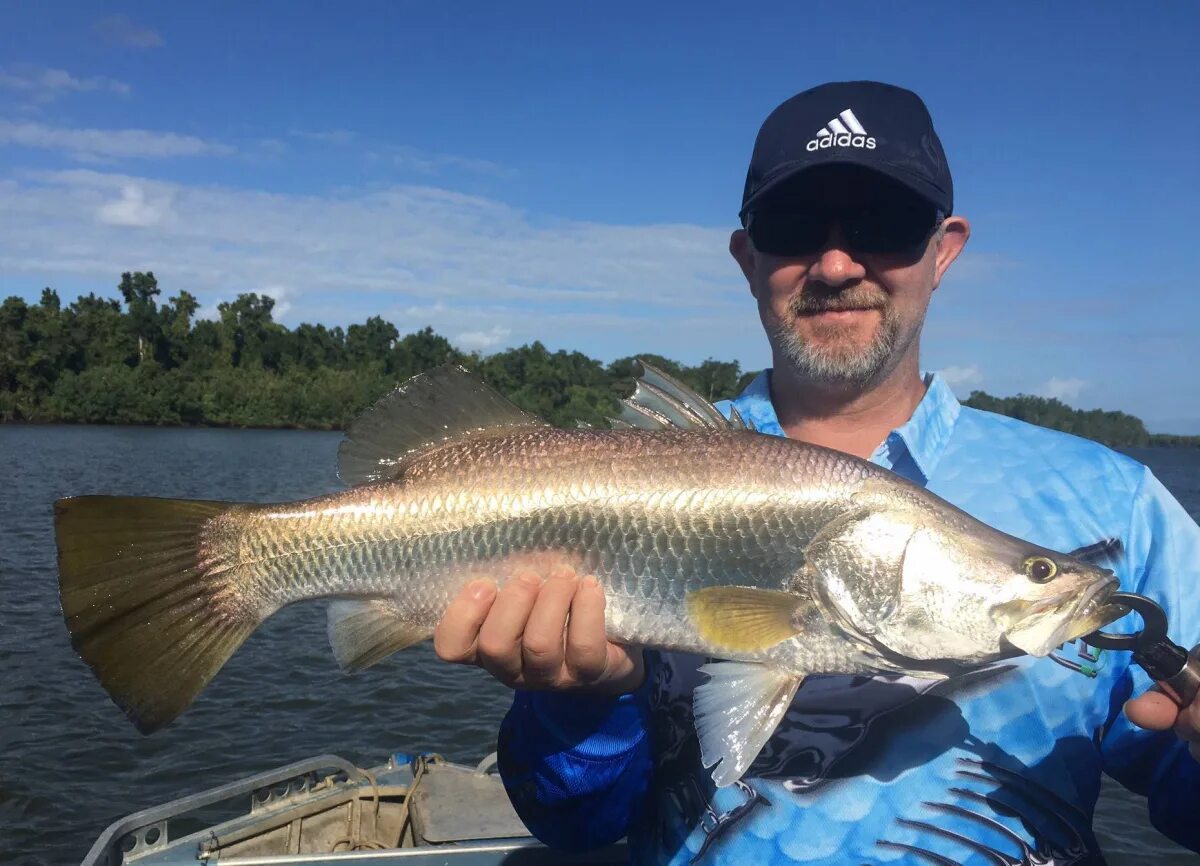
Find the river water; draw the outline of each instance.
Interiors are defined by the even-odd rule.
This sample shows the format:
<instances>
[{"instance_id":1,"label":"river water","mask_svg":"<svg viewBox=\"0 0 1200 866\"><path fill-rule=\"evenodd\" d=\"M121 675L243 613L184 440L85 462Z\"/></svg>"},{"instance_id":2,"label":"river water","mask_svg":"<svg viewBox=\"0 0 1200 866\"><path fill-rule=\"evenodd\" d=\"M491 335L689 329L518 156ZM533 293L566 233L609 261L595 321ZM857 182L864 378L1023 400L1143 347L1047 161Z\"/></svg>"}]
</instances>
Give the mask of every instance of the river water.
<instances>
[{"instance_id":1,"label":"river water","mask_svg":"<svg viewBox=\"0 0 1200 866\"><path fill-rule=\"evenodd\" d=\"M336 433L111 427L0 427L0 862L19 864L77 864L106 824L130 812L255 772L321 753L337 753L365 767L383 761L391 751L437 751L452 760L471 762L493 750L496 729L508 703L508 692L477 670L440 664L425 643L355 677L342 676L327 646L323 605L303 605L282 611L255 633L192 707L173 724L151 737L140 736L108 699L85 665L73 654L58 607L51 503L62 496L94 493L262 501L303 498L338 489L335 472ZM1168 842L1148 825L1143 801L1108 783L1098 811L1097 827L1110 863L1180 866L1200 860ZM1133 455L1151 466L1194 516L1200 515L1200 450L1144 450Z\"/></svg>"}]
</instances>

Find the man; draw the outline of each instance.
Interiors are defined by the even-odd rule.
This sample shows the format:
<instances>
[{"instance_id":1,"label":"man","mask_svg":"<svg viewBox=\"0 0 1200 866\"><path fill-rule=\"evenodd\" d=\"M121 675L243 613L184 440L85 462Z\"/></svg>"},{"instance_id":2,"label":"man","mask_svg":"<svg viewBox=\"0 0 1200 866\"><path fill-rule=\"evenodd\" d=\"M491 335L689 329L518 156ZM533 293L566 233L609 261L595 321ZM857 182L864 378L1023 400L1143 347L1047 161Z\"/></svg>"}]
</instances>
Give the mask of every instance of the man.
<instances>
[{"instance_id":1,"label":"man","mask_svg":"<svg viewBox=\"0 0 1200 866\"><path fill-rule=\"evenodd\" d=\"M1148 797L1153 823L1182 843L1200 850L1199 707L1179 710L1154 692L1122 705L1151 684L1125 653L1108 653L1095 680L1045 659L1029 659L938 685L905 677L809 677L778 730L740 784L716 790L701 764L689 706L702 658L618 647L603 636L603 594L593 579L563 574L468 587L449 609L435 636L436 651L447 660L479 664L518 691L500 735L501 770L517 811L538 836L556 847L587 848L628 835L634 862L707 863L1103 863L1090 823L1102 770ZM951 175L925 106L915 94L881 83L857 82L819 86L785 102L768 117L757 137L730 251L746 276L772 349L773 364L731 404L760 431L833 447L885 465L1007 533L1065 552L1116 537L1124 547L1111 564L1125 589L1149 594L1169 609L1174 639L1189 646L1200 640L1200 529L1142 465L1090 442L962 407L941 379L919 373L919 338L930 297L968 240L969 222L954 214Z\"/></svg>"}]
</instances>

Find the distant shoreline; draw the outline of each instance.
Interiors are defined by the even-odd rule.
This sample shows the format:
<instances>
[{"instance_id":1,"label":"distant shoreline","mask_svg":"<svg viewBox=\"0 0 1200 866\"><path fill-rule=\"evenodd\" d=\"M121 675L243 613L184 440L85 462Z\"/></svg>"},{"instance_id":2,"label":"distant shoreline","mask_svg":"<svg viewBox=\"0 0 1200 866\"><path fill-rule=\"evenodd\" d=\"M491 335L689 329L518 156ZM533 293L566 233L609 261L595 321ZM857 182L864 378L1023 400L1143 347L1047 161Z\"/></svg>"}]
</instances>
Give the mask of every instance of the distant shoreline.
<instances>
[{"instance_id":1,"label":"distant shoreline","mask_svg":"<svg viewBox=\"0 0 1200 866\"><path fill-rule=\"evenodd\" d=\"M444 364L464 365L525 410L553 425L606 427L619 413L618 398L628 394L642 358L713 402L737 396L759 372L742 370L738 362L710 359L690 366L649 352L604 363L577 351L551 351L539 342L490 354L464 353L428 326L403 336L395 325L377 316L349 327L302 324L290 329L272 320L273 298L248 292L218 306L218 320L196 318L200 302L184 290L164 302L153 272L125 272L117 286L121 300L89 294L64 307L55 289L45 288L37 304L12 295L0 303L0 423L131 425L149 427L333 431L344 430L366 408L408 378ZM997 397L975 390L963 404L1097 441L1111 447L1200 447L1200 437L1150 433L1140 419L1121 411L1078 410L1056 399L1027 395Z\"/></svg>"},{"instance_id":2,"label":"distant shoreline","mask_svg":"<svg viewBox=\"0 0 1200 866\"><path fill-rule=\"evenodd\" d=\"M210 430L259 431L267 432L282 431L333 433L344 433L344 427L298 426L294 425L244 425L205 423L184 424L180 423L153 423L49 420L45 421L0 419L0 427L60 427L64 428L79 427L130 427L146 429ZM1149 434L1151 439L1146 443L1110 446L1117 450L1128 448L1180 449L1200 449L1200 435L1162 434Z\"/></svg>"}]
</instances>

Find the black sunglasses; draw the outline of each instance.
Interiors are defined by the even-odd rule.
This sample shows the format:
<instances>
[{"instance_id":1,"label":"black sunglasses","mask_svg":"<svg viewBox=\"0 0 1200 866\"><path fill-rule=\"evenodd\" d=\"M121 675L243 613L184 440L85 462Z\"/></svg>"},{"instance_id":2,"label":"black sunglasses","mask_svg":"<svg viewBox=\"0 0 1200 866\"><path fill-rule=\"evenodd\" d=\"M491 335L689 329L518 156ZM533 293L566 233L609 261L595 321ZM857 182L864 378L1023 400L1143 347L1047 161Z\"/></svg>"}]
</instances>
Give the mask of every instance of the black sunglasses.
<instances>
[{"instance_id":1,"label":"black sunglasses","mask_svg":"<svg viewBox=\"0 0 1200 866\"><path fill-rule=\"evenodd\" d=\"M835 223L840 226L850 247L858 253L919 256L929 238L944 219L944 215L930 204L906 203L883 203L843 209L816 203L796 203L786 208L757 210L748 215L746 228L756 249L762 252L783 257L804 257L816 254L826 246Z\"/></svg>"}]
</instances>

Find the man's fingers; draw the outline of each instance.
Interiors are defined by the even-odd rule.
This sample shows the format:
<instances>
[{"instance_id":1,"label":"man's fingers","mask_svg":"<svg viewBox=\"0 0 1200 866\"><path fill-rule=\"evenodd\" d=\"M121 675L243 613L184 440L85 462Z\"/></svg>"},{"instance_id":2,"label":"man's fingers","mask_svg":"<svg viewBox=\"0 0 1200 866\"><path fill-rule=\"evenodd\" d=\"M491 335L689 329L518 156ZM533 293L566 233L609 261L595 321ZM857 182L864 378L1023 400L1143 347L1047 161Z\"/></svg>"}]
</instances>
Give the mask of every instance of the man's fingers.
<instances>
[{"instance_id":1,"label":"man's fingers","mask_svg":"<svg viewBox=\"0 0 1200 866\"><path fill-rule=\"evenodd\" d=\"M580 584L570 608L570 619L566 640L566 665L570 673L582 683L595 682L605 674L608 662L608 643L605 632L605 597L602 589L594 577L586 577Z\"/></svg>"},{"instance_id":2,"label":"man's fingers","mask_svg":"<svg viewBox=\"0 0 1200 866\"><path fill-rule=\"evenodd\" d=\"M1175 726L1175 733L1182 739L1192 744L1192 754L1196 754L1196 745L1200 743L1200 701L1194 700L1190 705L1180 710Z\"/></svg>"},{"instance_id":3,"label":"man's fingers","mask_svg":"<svg viewBox=\"0 0 1200 866\"><path fill-rule=\"evenodd\" d=\"M1125 712L1130 721L1142 728L1158 731L1172 730L1180 715L1178 706L1168 697L1155 687L1138 697L1127 702L1125 706Z\"/></svg>"},{"instance_id":4,"label":"man's fingers","mask_svg":"<svg viewBox=\"0 0 1200 866\"><path fill-rule=\"evenodd\" d=\"M479 631L477 646L477 663L498 679L510 685L520 683L522 667L521 641L529 617L539 593L540 581L536 575L522 574L508 581L498 592L491 608Z\"/></svg>"},{"instance_id":5,"label":"man's fingers","mask_svg":"<svg viewBox=\"0 0 1200 866\"><path fill-rule=\"evenodd\" d=\"M1200 702L1195 701L1187 707L1181 709L1156 686L1144 694L1126 703L1125 710L1128 717L1134 724L1150 730L1161 731L1171 730L1182 740L1189 743L1189 751L1193 758L1200 762Z\"/></svg>"},{"instance_id":6,"label":"man's fingers","mask_svg":"<svg viewBox=\"0 0 1200 866\"><path fill-rule=\"evenodd\" d=\"M576 578L577 574L571 566L564 564L559 564L552 567L548 575L548 579L569 579Z\"/></svg>"},{"instance_id":7,"label":"man's fingers","mask_svg":"<svg viewBox=\"0 0 1200 866\"><path fill-rule=\"evenodd\" d=\"M561 678L564 655L564 635L568 616L579 581L570 571L551 578L541 588L525 627L521 643L522 675L525 685L535 689L555 686Z\"/></svg>"},{"instance_id":8,"label":"man's fingers","mask_svg":"<svg viewBox=\"0 0 1200 866\"><path fill-rule=\"evenodd\" d=\"M468 584L448 606L434 632L434 646L436 654L445 661L462 664L474 664L476 660L476 644L480 629L491 608L497 592L495 584L488 580L476 580Z\"/></svg>"}]
</instances>

